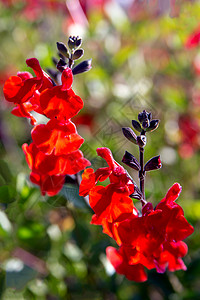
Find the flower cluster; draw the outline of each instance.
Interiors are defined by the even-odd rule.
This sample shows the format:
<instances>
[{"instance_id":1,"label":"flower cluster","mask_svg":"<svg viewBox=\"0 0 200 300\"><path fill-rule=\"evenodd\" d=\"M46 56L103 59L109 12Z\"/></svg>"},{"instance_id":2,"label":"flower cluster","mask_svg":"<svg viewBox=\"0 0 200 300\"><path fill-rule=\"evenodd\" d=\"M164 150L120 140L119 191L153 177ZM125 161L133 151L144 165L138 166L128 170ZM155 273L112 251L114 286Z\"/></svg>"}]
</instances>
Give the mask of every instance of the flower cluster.
<instances>
[{"instance_id":1,"label":"flower cluster","mask_svg":"<svg viewBox=\"0 0 200 300\"><path fill-rule=\"evenodd\" d=\"M159 120L151 120L151 115L144 111L137 116L142 126L137 121L133 120L133 127L140 131L141 135L137 137L131 128L123 128L123 132L126 138L139 146L140 152L140 164L132 154L126 152L123 158L123 162L139 172L140 184L140 190L125 169L114 160L111 151L107 148L101 148L97 149L97 154L106 160L108 167L100 168L95 171L91 168L85 169L79 191L80 195L85 196L89 194L89 203L94 212L91 223L97 225L101 225L104 232L114 239L119 246L119 249L109 246L106 250L107 257L118 273L124 275L130 280L138 282L142 282L147 280L146 268L150 270L155 268L158 273L163 273L167 269L171 271L180 270L187 270L182 258L187 254L187 245L182 241L193 233L193 228L185 219L183 210L175 201L178 197L181 191L181 187L177 182L171 187L164 198L163 198L154 209L152 203L148 202L144 199L144 180L145 172L161 168L160 156L154 157L148 161L143 168L143 152L146 141L145 136L146 132L155 130L158 126ZM143 205L141 214L134 205L131 198L139 199ZM108 177L110 182L107 186L97 185L98 181L105 181Z\"/></svg>"},{"instance_id":2,"label":"flower cluster","mask_svg":"<svg viewBox=\"0 0 200 300\"><path fill-rule=\"evenodd\" d=\"M39 185L43 196L46 193L51 196L57 194L61 189L65 180L65 175L72 175L77 173L90 165L90 162L84 158L82 153L79 149L84 140L77 132L76 127L71 121L71 118L75 116L83 107L83 102L81 98L75 94L72 89L73 75L71 67L64 66L62 70L61 81L61 85L56 85L52 79L42 70L38 61L35 57L26 60L27 65L33 69L35 76L34 78L29 72L19 72L16 76L12 76L5 82L4 89L4 95L6 100L15 104L11 113L19 117L25 117L30 119L32 125L35 125L31 132L33 142L29 145L25 143L22 147L25 154L28 165L31 170L30 179L33 183ZM49 118L48 124L40 124L36 125L36 120L31 113L32 110Z\"/></svg>"}]
</instances>

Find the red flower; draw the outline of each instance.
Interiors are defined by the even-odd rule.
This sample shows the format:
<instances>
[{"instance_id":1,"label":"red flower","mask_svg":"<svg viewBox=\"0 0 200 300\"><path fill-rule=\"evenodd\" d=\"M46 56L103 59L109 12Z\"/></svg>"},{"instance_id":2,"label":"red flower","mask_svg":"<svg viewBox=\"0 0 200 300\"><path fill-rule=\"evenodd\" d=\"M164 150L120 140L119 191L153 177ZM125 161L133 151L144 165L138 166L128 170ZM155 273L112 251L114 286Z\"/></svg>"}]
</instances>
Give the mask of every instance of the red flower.
<instances>
[{"instance_id":1,"label":"red flower","mask_svg":"<svg viewBox=\"0 0 200 300\"><path fill-rule=\"evenodd\" d=\"M34 72L36 75L36 77L34 77L28 72L19 72L16 76L12 76L5 82L4 89L3 88L5 98L7 101L12 102L19 104L23 103L27 101L33 96L35 91L41 89L39 90L44 90L45 88L52 87L53 85L52 81L48 75L42 70L37 59L35 58L31 58L26 60L27 65L32 68Z\"/></svg>"},{"instance_id":2,"label":"red flower","mask_svg":"<svg viewBox=\"0 0 200 300\"><path fill-rule=\"evenodd\" d=\"M200 28L198 25L198 27L188 38L185 44L186 48L190 49L189 48L197 47L195 46L199 45L200 41Z\"/></svg>"},{"instance_id":3,"label":"red flower","mask_svg":"<svg viewBox=\"0 0 200 300\"><path fill-rule=\"evenodd\" d=\"M32 131L32 137L33 141L39 150L49 155L54 151L54 154L57 155L68 154L75 151L79 149L84 140L82 137L77 134L76 128L74 124L70 121L62 122L56 119L52 119L46 124L36 125Z\"/></svg>"},{"instance_id":4,"label":"red flower","mask_svg":"<svg viewBox=\"0 0 200 300\"><path fill-rule=\"evenodd\" d=\"M192 156L196 150L200 149L199 133L200 135L200 127L198 123L199 120L194 117L192 117L188 115L184 115L180 117L179 121L179 125L181 136L181 142L179 148L179 152L180 156L184 158L188 158Z\"/></svg>"},{"instance_id":5,"label":"red flower","mask_svg":"<svg viewBox=\"0 0 200 300\"><path fill-rule=\"evenodd\" d=\"M144 266L141 264L130 265L127 260L126 257L126 255L124 255L123 248L121 248L118 250L112 247L107 247L106 252L108 260L109 260L115 269L117 273L125 275L127 279L138 282L143 282L147 280L147 276L144 270Z\"/></svg>"},{"instance_id":6,"label":"red flower","mask_svg":"<svg viewBox=\"0 0 200 300\"><path fill-rule=\"evenodd\" d=\"M64 120L69 119L76 115L83 107L83 102L81 98L75 94L71 88L72 80L73 82L73 77L71 69L67 68L62 72L62 85L60 86L56 86L51 89L47 89L47 90L42 92L40 98L40 102L42 110L43 108L43 112L48 118L52 118L56 117L60 120Z\"/></svg>"},{"instance_id":7,"label":"red flower","mask_svg":"<svg viewBox=\"0 0 200 300\"><path fill-rule=\"evenodd\" d=\"M30 118L33 125L37 122L30 112L34 110L39 113L43 113L40 107L39 96L40 92L48 88L53 88L53 83L51 79L41 68L37 59L35 58L31 58L26 60L27 65L32 68L36 76L37 77L33 77L29 72L18 72L16 76L12 76L6 81L3 89L5 98L8 102L13 102L18 105L12 110L12 114L13 114L19 117L23 117Z\"/></svg>"},{"instance_id":8,"label":"red flower","mask_svg":"<svg viewBox=\"0 0 200 300\"><path fill-rule=\"evenodd\" d=\"M174 202L181 192L181 186L176 182L169 190L165 198L153 209L152 204L148 203L142 208L142 216L140 217L133 216L117 224L113 233L113 235L120 246L120 254L123 250L123 256L127 265L136 265L141 264L149 269L156 268L158 272L164 272L167 268L172 271L181 269L185 270L186 268L181 258L187 254L187 246L181 241L193 233L193 228L187 221L184 216L184 212L180 206ZM122 274L126 275L126 271Z\"/></svg>"},{"instance_id":9,"label":"red flower","mask_svg":"<svg viewBox=\"0 0 200 300\"><path fill-rule=\"evenodd\" d=\"M86 167L90 165L90 162L84 158L82 152L78 150L66 155L62 155L56 156L53 152L51 155L47 155L38 149L34 143L29 144L31 145L24 144L22 147L24 152L26 156L26 159L30 169L35 173L42 175L67 175L65 174L71 175L75 174L82 170Z\"/></svg>"},{"instance_id":10,"label":"red flower","mask_svg":"<svg viewBox=\"0 0 200 300\"><path fill-rule=\"evenodd\" d=\"M133 209L136 216L138 211L136 210L130 197L129 197L134 191L134 185L130 178L127 174L123 167L121 166L113 159L111 151L107 148L98 148L97 151L98 155L105 159L109 166L109 167L99 169L95 172L91 168L84 171L79 191L79 195L86 196L89 192L89 202L92 209L94 210L95 214L92 219L91 223L94 224L103 226L103 231L111 236L113 235L112 230L115 222L119 222L127 218L131 215L133 215ZM96 186L98 181L103 181L109 177L110 183L107 187L101 186Z\"/></svg>"},{"instance_id":11,"label":"red flower","mask_svg":"<svg viewBox=\"0 0 200 300\"><path fill-rule=\"evenodd\" d=\"M46 175L42 175L35 173L31 172L30 177L31 182L35 184L40 186L42 196L43 195L47 194L46 193L50 196L53 196L57 194L62 188L64 184L65 180L65 175L51 175L53 176Z\"/></svg>"}]
</instances>

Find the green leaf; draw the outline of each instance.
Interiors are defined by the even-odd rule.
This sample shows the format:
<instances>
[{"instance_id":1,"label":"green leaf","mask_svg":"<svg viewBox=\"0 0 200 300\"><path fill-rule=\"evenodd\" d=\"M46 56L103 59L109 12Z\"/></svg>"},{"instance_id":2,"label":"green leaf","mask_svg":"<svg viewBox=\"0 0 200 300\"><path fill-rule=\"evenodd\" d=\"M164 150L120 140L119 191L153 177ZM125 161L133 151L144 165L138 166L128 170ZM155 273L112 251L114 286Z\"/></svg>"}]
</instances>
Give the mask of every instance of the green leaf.
<instances>
[{"instance_id":1,"label":"green leaf","mask_svg":"<svg viewBox=\"0 0 200 300\"><path fill-rule=\"evenodd\" d=\"M14 188L12 186L8 185L5 185L0 187L0 203L10 203L15 201L16 200L15 197L16 192Z\"/></svg>"}]
</instances>

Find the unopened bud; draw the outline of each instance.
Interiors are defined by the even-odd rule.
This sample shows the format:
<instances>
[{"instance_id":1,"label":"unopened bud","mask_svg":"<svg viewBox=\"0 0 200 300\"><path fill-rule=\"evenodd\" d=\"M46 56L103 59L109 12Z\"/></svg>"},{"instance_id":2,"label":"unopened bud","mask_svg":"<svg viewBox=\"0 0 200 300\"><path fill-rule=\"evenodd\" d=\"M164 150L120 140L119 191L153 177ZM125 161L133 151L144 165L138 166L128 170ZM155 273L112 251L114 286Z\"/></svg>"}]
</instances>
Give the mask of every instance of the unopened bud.
<instances>
[{"instance_id":1,"label":"unopened bud","mask_svg":"<svg viewBox=\"0 0 200 300\"><path fill-rule=\"evenodd\" d=\"M132 124L133 128L139 132L142 132L143 129L142 129L140 124L138 124L140 123L135 120L132 120Z\"/></svg>"},{"instance_id":2,"label":"unopened bud","mask_svg":"<svg viewBox=\"0 0 200 300\"><path fill-rule=\"evenodd\" d=\"M74 49L75 47L75 40L74 42L75 37L70 36L68 40L68 46L70 49Z\"/></svg>"},{"instance_id":3,"label":"unopened bud","mask_svg":"<svg viewBox=\"0 0 200 300\"><path fill-rule=\"evenodd\" d=\"M82 57L84 53L84 50L83 49L79 49L77 50L73 53L72 58L74 60L76 60Z\"/></svg>"},{"instance_id":4,"label":"unopened bud","mask_svg":"<svg viewBox=\"0 0 200 300\"><path fill-rule=\"evenodd\" d=\"M144 111L138 114L138 119L140 123L144 123L144 125L150 121L151 121L152 117L152 114L147 112L146 110L142 110Z\"/></svg>"},{"instance_id":5,"label":"unopened bud","mask_svg":"<svg viewBox=\"0 0 200 300\"><path fill-rule=\"evenodd\" d=\"M126 138L132 142L132 143L137 144L137 137L133 130L131 128L127 127L126 128L122 128L123 133Z\"/></svg>"},{"instance_id":6,"label":"unopened bud","mask_svg":"<svg viewBox=\"0 0 200 300\"><path fill-rule=\"evenodd\" d=\"M152 120L150 123L149 127L145 130L147 131L153 131L158 128L159 124L159 120Z\"/></svg>"},{"instance_id":7,"label":"unopened bud","mask_svg":"<svg viewBox=\"0 0 200 300\"><path fill-rule=\"evenodd\" d=\"M57 42L57 48L60 53L64 56L68 58L69 58L69 53L67 48L65 44L61 42Z\"/></svg>"},{"instance_id":8,"label":"unopened bud","mask_svg":"<svg viewBox=\"0 0 200 300\"><path fill-rule=\"evenodd\" d=\"M71 50L74 49L78 48L81 44L82 43L82 39L78 36L77 37L73 36L70 36L68 40L68 45Z\"/></svg>"},{"instance_id":9,"label":"unopened bud","mask_svg":"<svg viewBox=\"0 0 200 300\"><path fill-rule=\"evenodd\" d=\"M91 65L92 59L88 59L90 60L86 60L82 62L76 66L72 69L73 75L74 75L85 72L89 71L92 67Z\"/></svg>"},{"instance_id":10,"label":"unopened bud","mask_svg":"<svg viewBox=\"0 0 200 300\"><path fill-rule=\"evenodd\" d=\"M82 41L82 39L77 36L76 38L76 42L75 43L77 49L80 45L81 47Z\"/></svg>"},{"instance_id":11,"label":"unopened bud","mask_svg":"<svg viewBox=\"0 0 200 300\"><path fill-rule=\"evenodd\" d=\"M160 169L162 166L160 158L160 154L159 156L156 156L152 158L146 163L144 167L144 171L149 171L153 170Z\"/></svg>"},{"instance_id":12,"label":"unopened bud","mask_svg":"<svg viewBox=\"0 0 200 300\"><path fill-rule=\"evenodd\" d=\"M59 71L61 72L65 69L67 65L65 61L62 59L60 59L57 64L57 66L56 66Z\"/></svg>"},{"instance_id":13,"label":"unopened bud","mask_svg":"<svg viewBox=\"0 0 200 300\"><path fill-rule=\"evenodd\" d=\"M127 151L126 151L122 159L122 162L126 164L128 166L136 170L137 171L141 170L140 169L140 166L138 161L137 160L132 154Z\"/></svg>"}]
</instances>

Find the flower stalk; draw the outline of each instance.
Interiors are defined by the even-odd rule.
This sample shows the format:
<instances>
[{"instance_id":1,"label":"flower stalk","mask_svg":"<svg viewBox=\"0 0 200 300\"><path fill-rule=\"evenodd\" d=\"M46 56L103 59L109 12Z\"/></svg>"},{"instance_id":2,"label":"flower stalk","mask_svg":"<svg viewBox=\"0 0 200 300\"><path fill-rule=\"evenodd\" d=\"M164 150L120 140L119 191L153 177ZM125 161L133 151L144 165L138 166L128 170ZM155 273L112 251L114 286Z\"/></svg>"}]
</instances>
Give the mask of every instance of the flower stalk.
<instances>
[{"instance_id":1,"label":"flower stalk","mask_svg":"<svg viewBox=\"0 0 200 300\"><path fill-rule=\"evenodd\" d=\"M134 156L126 151L126 152L122 160L125 164L138 171L139 180L140 184L140 191L142 196L140 199L143 207L147 203L145 199L145 175L146 171L155 170L161 168L160 156L152 157L144 166L144 148L146 145L147 140L146 137L146 133L153 131L158 128L159 120L152 120L152 114L147 112L146 110L142 110L144 111L138 114L138 121L132 119L132 126L136 131L140 132L140 136L136 136L135 132L130 128L122 128L123 133L126 138L130 141L135 144L139 147L139 163ZM135 166L139 166L138 170ZM134 160L134 165L133 163ZM134 194L133 197L134 199Z\"/></svg>"}]
</instances>

